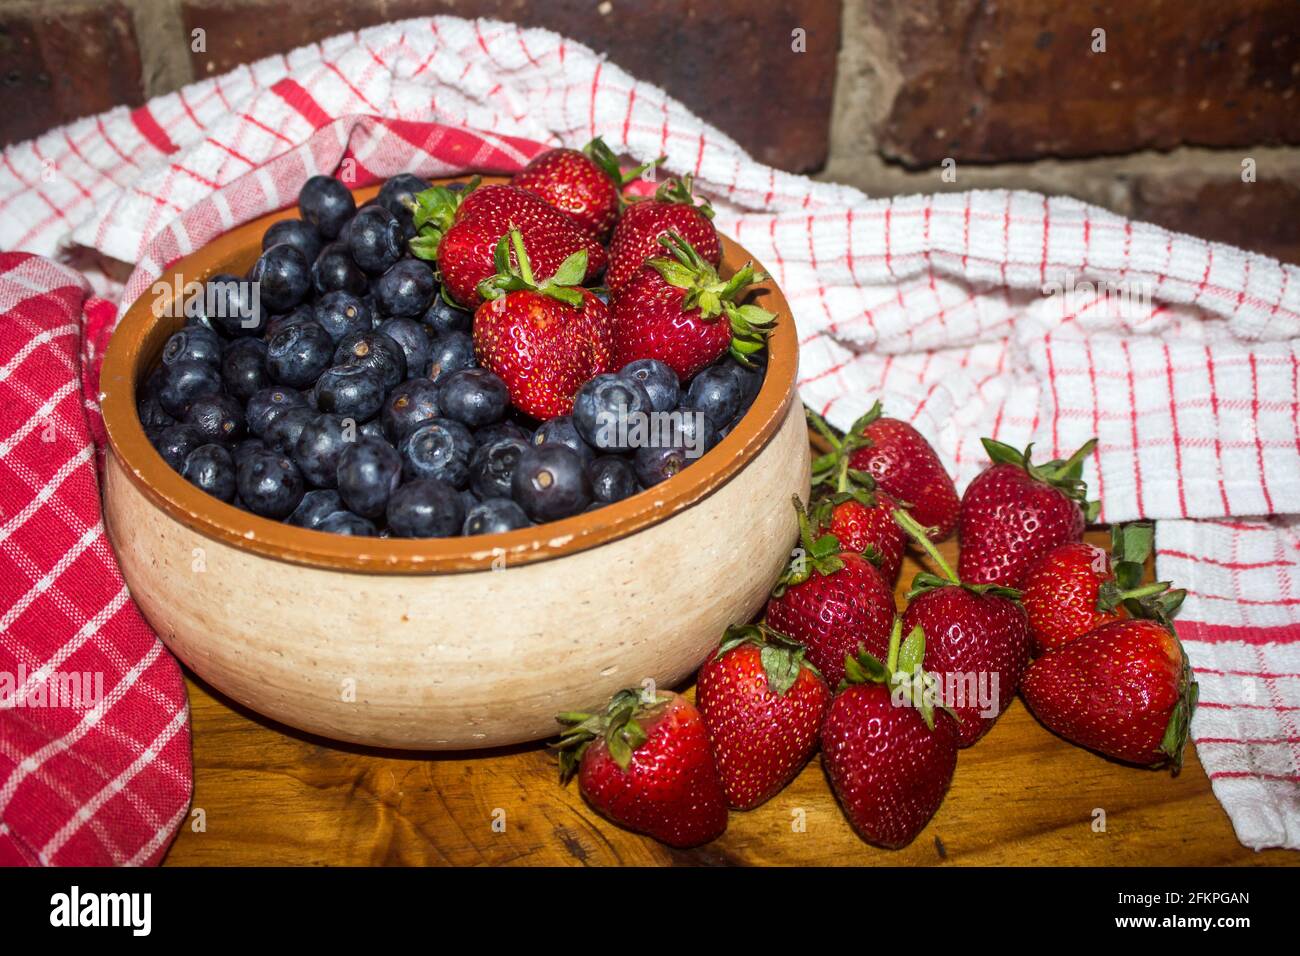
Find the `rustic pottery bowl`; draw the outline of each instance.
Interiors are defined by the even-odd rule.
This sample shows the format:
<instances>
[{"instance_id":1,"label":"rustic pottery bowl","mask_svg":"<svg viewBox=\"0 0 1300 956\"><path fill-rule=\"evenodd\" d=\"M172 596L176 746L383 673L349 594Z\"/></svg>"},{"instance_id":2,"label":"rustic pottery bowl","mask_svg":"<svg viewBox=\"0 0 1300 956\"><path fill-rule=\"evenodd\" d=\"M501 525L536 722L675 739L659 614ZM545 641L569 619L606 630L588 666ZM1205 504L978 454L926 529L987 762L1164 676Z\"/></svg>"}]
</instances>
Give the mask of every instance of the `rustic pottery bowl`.
<instances>
[{"instance_id":1,"label":"rustic pottery bowl","mask_svg":"<svg viewBox=\"0 0 1300 956\"><path fill-rule=\"evenodd\" d=\"M543 738L556 732L555 712L598 707L615 690L650 679L667 688L688 677L717 643L726 624L750 618L761 606L797 535L790 495L807 493L809 465L803 414L795 395L797 335L782 293L768 281L758 301L779 315L764 384L749 413L719 445L677 477L619 503L558 522L492 536L421 540L355 538L295 528L252 515L204 494L171 469L149 443L136 412L136 389L158 362L165 340L184 323L167 294L145 294L127 311L106 352L101 381L103 415L109 439L104 494L107 527L131 594L163 641L193 672L240 704L301 730L363 745L432 750L492 747ZM246 224L175 264L162 281L169 286L223 272L243 274L259 256L262 233L275 221L296 215L292 208ZM739 246L724 239L724 275L751 257ZM359 203L378 190L358 190Z\"/></svg>"}]
</instances>

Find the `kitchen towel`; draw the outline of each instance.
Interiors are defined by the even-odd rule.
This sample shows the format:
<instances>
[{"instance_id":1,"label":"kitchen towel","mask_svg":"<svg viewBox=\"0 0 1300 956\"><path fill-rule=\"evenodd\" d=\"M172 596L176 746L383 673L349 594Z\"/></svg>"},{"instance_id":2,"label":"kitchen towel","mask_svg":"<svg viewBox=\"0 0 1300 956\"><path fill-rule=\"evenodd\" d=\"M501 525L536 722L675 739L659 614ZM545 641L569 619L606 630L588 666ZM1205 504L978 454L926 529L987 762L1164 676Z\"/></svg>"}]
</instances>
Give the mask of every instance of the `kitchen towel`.
<instances>
[{"instance_id":1,"label":"kitchen towel","mask_svg":"<svg viewBox=\"0 0 1300 956\"><path fill-rule=\"evenodd\" d=\"M888 413L911 420L929 436L962 486L982 468L981 434L1035 448L1041 458L1067 454L1094 434L1101 439L1084 472L1107 520L1158 519L1158 571L1192 589L1179 623L1203 688L1192 736L1217 794L1246 845L1300 847L1300 545L1291 518L1300 503L1300 274L1275 260L1136 222L1073 200L1005 190L882 199L765 167L676 102L583 47L552 33L491 21L436 17L376 27L267 59L129 109L82 120L5 151L0 189L0 247L76 260L97 296L130 303L170 263L239 223L290 204L305 177L326 171L358 186L408 169L432 176L466 170L509 173L548 145L579 146L596 134L638 161L666 153L670 172L692 174L718 211L716 223L762 261L787 293L802 341L800 387L804 400L843 427L882 395ZM24 748L3 747L0 784L32 761ZM30 638L10 629L3 645ZM113 263L135 263L128 278Z\"/></svg>"}]
</instances>

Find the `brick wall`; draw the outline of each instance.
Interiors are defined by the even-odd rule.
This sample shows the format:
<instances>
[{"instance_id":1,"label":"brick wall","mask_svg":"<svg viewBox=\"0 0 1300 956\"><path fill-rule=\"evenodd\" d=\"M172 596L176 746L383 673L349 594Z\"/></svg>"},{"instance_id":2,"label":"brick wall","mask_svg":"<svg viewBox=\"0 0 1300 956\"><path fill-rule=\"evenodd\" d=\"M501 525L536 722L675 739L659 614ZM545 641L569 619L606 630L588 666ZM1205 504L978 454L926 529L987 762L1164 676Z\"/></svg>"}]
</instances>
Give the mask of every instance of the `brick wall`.
<instances>
[{"instance_id":1,"label":"brick wall","mask_svg":"<svg viewBox=\"0 0 1300 956\"><path fill-rule=\"evenodd\" d=\"M28 138L57 123L174 89L184 83L345 30L432 12L489 16L557 29L602 51L630 72L661 85L768 163L860 186L874 195L1003 186L1073 195L1134 216L1300 261L1300 4L1293 0L1138 0L1057 4L1022 0L805 0L781 4L741 0L201 0L0 0L0 144ZM806 52L791 51L791 33L798 27L806 32ZM188 37L203 28L207 50L192 53ZM1254 170L1255 182L1242 182L1243 164Z\"/></svg>"}]
</instances>

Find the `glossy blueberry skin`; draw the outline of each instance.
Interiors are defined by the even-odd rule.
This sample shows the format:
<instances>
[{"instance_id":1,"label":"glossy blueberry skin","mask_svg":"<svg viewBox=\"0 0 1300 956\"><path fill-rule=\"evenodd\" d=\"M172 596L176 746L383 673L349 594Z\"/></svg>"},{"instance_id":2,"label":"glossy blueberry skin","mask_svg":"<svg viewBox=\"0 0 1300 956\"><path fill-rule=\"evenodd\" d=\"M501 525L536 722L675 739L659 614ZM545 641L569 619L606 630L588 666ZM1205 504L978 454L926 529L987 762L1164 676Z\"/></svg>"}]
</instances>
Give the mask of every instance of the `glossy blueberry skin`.
<instances>
[{"instance_id":1,"label":"glossy blueberry skin","mask_svg":"<svg viewBox=\"0 0 1300 956\"><path fill-rule=\"evenodd\" d=\"M156 449L172 469L178 472L182 470L186 457L193 451L205 443L203 436L193 426L186 424L175 424L163 428L158 434L154 444Z\"/></svg>"},{"instance_id":2,"label":"glossy blueberry skin","mask_svg":"<svg viewBox=\"0 0 1300 956\"><path fill-rule=\"evenodd\" d=\"M266 429L262 437L268 448L277 453L291 456L299 438L305 427L316 418L319 413L306 405L289 409L274 417Z\"/></svg>"},{"instance_id":3,"label":"glossy blueberry skin","mask_svg":"<svg viewBox=\"0 0 1300 956\"><path fill-rule=\"evenodd\" d=\"M742 382L732 367L725 365L714 365L700 371L691 382L682 404L687 407L704 412L716 428L724 427L732 421L740 410L743 397Z\"/></svg>"},{"instance_id":4,"label":"glossy blueberry skin","mask_svg":"<svg viewBox=\"0 0 1300 956\"><path fill-rule=\"evenodd\" d=\"M221 365L223 346L220 336L208 327L199 325L184 327L169 337L162 352L161 361L165 367L181 361L190 361L213 365Z\"/></svg>"},{"instance_id":5,"label":"glossy blueberry skin","mask_svg":"<svg viewBox=\"0 0 1300 956\"><path fill-rule=\"evenodd\" d=\"M261 304L260 289L255 293L252 283L228 274L219 274L208 281L205 291L204 315L210 326L228 338L262 335L271 310Z\"/></svg>"},{"instance_id":6,"label":"glossy blueberry skin","mask_svg":"<svg viewBox=\"0 0 1300 956\"><path fill-rule=\"evenodd\" d=\"M337 485L339 493L352 512L369 519L375 519L384 514L390 497L400 482L403 462L396 451L385 442L362 438L347 446L340 457L337 470Z\"/></svg>"},{"instance_id":7,"label":"glossy blueberry skin","mask_svg":"<svg viewBox=\"0 0 1300 956\"><path fill-rule=\"evenodd\" d=\"M405 437L399 447L403 473L406 479L430 478L439 480L458 488L464 488L469 478L470 465L475 448L473 436L464 425L447 419L437 418L418 426Z\"/></svg>"},{"instance_id":8,"label":"glossy blueberry skin","mask_svg":"<svg viewBox=\"0 0 1300 956\"><path fill-rule=\"evenodd\" d=\"M346 506L337 491L332 489L317 489L306 492L295 510L285 519L288 524L314 530L327 517L337 512L346 510Z\"/></svg>"},{"instance_id":9,"label":"glossy blueberry skin","mask_svg":"<svg viewBox=\"0 0 1300 956\"><path fill-rule=\"evenodd\" d=\"M314 308L314 318L329 334L335 344L350 335L369 331L372 327L372 311L365 300L347 291L337 290L325 294L318 299Z\"/></svg>"},{"instance_id":10,"label":"glossy blueberry skin","mask_svg":"<svg viewBox=\"0 0 1300 956\"><path fill-rule=\"evenodd\" d=\"M177 423L175 419L164 410L156 394L142 396L137 402L137 412L147 433L153 430L159 430Z\"/></svg>"},{"instance_id":11,"label":"glossy blueberry skin","mask_svg":"<svg viewBox=\"0 0 1300 956\"><path fill-rule=\"evenodd\" d=\"M503 380L488 369L474 368L444 374L437 380L438 402L444 416L460 422L471 428L478 428L501 420L509 406L509 392Z\"/></svg>"},{"instance_id":12,"label":"glossy blueberry skin","mask_svg":"<svg viewBox=\"0 0 1300 956\"><path fill-rule=\"evenodd\" d=\"M748 368L731 358L726 359L724 365L740 383L741 395L741 413L748 409L757 396L762 386L765 377L766 367L759 362L765 356L761 353L749 358L754 364Z\"/></svg>"},{"instance_id":13,"label":"glossy blueberry skin","mask_svg":"<svg viewBox=\"0 0 1300 956\"><path fill-rule=\"evenodd\" d=\"M367 273L378 274L385 272L399 260L404 252L406 239L402 225L390 211L380 205L370 205L359 210L346 229L346 238L349 251L356 263Z\"/></svg>"},{"instance_id":14,"label":"glossy blueberry skin","mask_svg":"<svg viewBox=\"0 0 1300 956\"><path fill-rule=\"evenodd\" d=\"M588 467L588 475L591 482L594 502L608 504L627 498L638 491L636 472L633 465L627 458L610 455L597 457Z\"/></svg>"},{"instance_id":15,"label":"glossy blueberry skin","mask_svg":"<svg viewBox=\"0 0 1300 956\"><path fill-rule=\"evenodd\" d=\"M383 430L381 422L378 418L375 418L363 423L358 427L357 432L358 436L386 442L391 444Z\"/></svg>"},{"instance_id":16,"label":"glossy blueberry skin","mask_svg":"<svg viewBox=\"0 0 1300 956\"><path fill-rule=\"evenodd\" d=\"M206 442L225 444L239 440L245 435L246 421L243 407L237 399L225 393L201 396L189 405L184 421L196 429Z\"/></svg>"},{"instance_id":17,"label":"glossy blueberry skin","mask_svg":"<svg viewBox=\"0 0 1300 956\"><path fill-rule=\"evenodd\" d=\"M293 326L315 321L315 315L313 307L305 301L288 312L274 315L267 322L262 337L262 341L268 341L284 329Z\"/></svg>"},{"instance_id":18,"label":"glossy blueberry skin","mask_svg":"<svg viewBox=\"0 0 1300 956\"><path fill-rule=\"evenodd\" d=\"M334 341L321 325L313 321L294 325L281 329L267 341L267 368L273 380L279 384L300 389L313 384L323 371L333 363Z\"/></svg>"},{"instance_id":19,"label":"glossy blueberry skin","mask_svg":"<svg viewBox=\"0 0 1300 956\"><path fill-rule=\"evenodd\" d=\"M317 174L305 182L298 196L301 219L313 226L324 239L334 239L356 212L355 200L345 185L332 177Z\"/></svg>"},{"instance_id":20,"label":"glossy blueberry skin","mask_svg":"<svg viewBox=\"0 0 1300 956\"><path fill-rule=\"evenodd\" d=\"M328 515L319 522L314 530L350 536L365 536L370 537L377 536L378 532L373 522L346 510L341 510Z\"/></svg>"},{"instance_id":21,"label":"glossy blueberry skin","mask_svg":"<svg viewBox=\"0 0 1300 956\"><path fill-rule=\"evenodd\" d=\"M238 496L249 510L260 516L277 519L285 518L296 508L304 494L304 480L289 457L269 452L256 452L240 460L236 470Z\"/></svg>"},{"instance_id":22,"label":"glossy blueberry skin","mask_svg":"<svg viewBox=\"0 0 1300 956\"><path fill-rule=\"evenodd\" d=\"M389 527L397 537L418 538L448 537L459 533L466 517L460 492L444 482L432 479L418 479L401 485L390 497L386 511Z\"/></svg>"},{"instance_id":23,"label":"glossy blueberry skin","mask_svg":"<svg viewBox=\"0 0 1300 956\"><path fill-rule=\"evenodd\" d=\"M625 366L619 373L638 382L645 390L655 411L664 412L669 411L676 407L680 397L680 385L676 374L669 366L655 359L640 359Z\"/></svg>"},{"instance_id":24,"label":"glossy blueberry skin","mask_svg":"<svg viewBox=\"0 0 1300 956\"><path fill-rule=\"evenodd\" d=\"M685 450L688 461L693 461L713 448L721 439L720 433L708 415L695 409L681 408L676 411L671 436L671 445Z\"/></svg>"},{"instance_id":25,"label":"glossy blueberry skin","mask_svg":"<svg viewBox=\"0 0 1300 956\"><path fill-rule=\"evenodd\" d=\"M286 243L297 248L307 263L312 263L320 253L323 243L321 236L311 224L300 219L286 219L273 224L263 235L262 247L264 251L277 244Z\"/></svg>"},{"instance_id":26,"label":"glossy blueberry skin","mask_svg":"<svg viewBox=\"0 0 1300 956\"><path fill-rule=\"evenodd\" d=\"M267 345L261 339L240 339L231 343L222 358L221 375L226 391L242 402L246 402L259 390L271 386L270 373L266 366Z\"/></svg>"},{"instance_id":27,"label":"glossy blueberry skin","mask_svg":"<svg viewBox=\"0 0 1300 956\"><path fill-rule=\"evenodd\" d=\"M514 437L526 443L531 443L531 433L515 422L508 419L487 425L474 431L475 441L481 446L492 442L504 437Z\"/></svg>"},{"instance_id":28,"label":"glossy blueberry skin","mask_svg":"<svg viewBox=\"0 0 1300 956\"><path fill-rule=\"evenodd\" d=\"M385 320L376 327L376 331L389 337L399 345L405 355L407 374L412 375L420 374L427 368L432 352L432 339L425 326L413 319L399 317Z\"/></svg>"},{"instance_id":29,"label":"glossy blueberry skin","mask_svg":"<svg viewBox=\"0 0 1300 956\"><path fill-rule=\"evenodd\" d=\"M508 498L511 494L513 474L522 455L530 446L528 442L518 437L504 436L488 444L481 444L475 449L470 466L470 487L474 494L482 499L497 498Z\"/></svg>"},{"instance_id":30,"label":"glossy blueberry skin","mask_svg":"<svg viewBox=\"0 0 1300 956\"><path fill-rule=\"evenodd\" d=\"M257 452L267 451L268 447L262 439L254 437L247 437L233 446L232 453L233 460L237 466L244 459Z\"/></svg>"},{"instance_id":31,"label":"glossy blueberry skin","mask_svg":"<svg viewBox=\"0 0 1300 956\"><path fill-rule=\"evenodd\" d=\"M359 296L366 291L367 283L365 274L353 261L350 254L342 243L331 243L323 248L311 268L312 285L318 295L323 296L334 291L343 291Z\"/></svg>"},{"instance_id":32,"label":"glossy blueberry skin","mask_svg":"<svg viewBox=\"0 0 1300 956\"><path fill-rule=\"evenodd\" d=\"M424 261L415 259L402 259L375 280L372 287L381 312L386 316L421 317L429 307L437 287L432 270Z\"/></svg>"},{"instance_id":33,"label":"glossy blueberry skin","mask_svg":"<svg viewBox=\"0 0 1300 956\"><path fill-rule=\"evenodd\" d=\"M202 490L225 502L233 501L236 491L236 467L230 452L221 445L209 443L198 447L187 455L181 469L181 474L190 482Z\"/></svg>"},{"instance_id":34,"label":"glossy blueberry skin","mask_svg":"<svg viewBox=\"0 0 1300 956\"><path fill-rule=\"evenodd\" d=\"M348 426L340 416L328 413L317 413L300 429L292 450L292 456L307 482L319 488L332 488L336 486L338 463L344 449L358 438L355 428Z\"/></svg>"},{"instance_id":35,"label":"glossy blueberry skin","mask_svg":"<svg viewBox=\"0 0 1300 956\"><path fill-rule=\"evenodd\" d=\"M219 370L209 363L181 360L162 368L158 398L164 410L170 415L179 419L184 417L191 403L198 398L217 394L221 389L221 376Z\"/></svg>"},{"instance_id":36,"label":"glossy blueberry skin","mask_svg":"<svg viewBox=\"0 0 1300 956\"><path fill-rule=\"evenodd\" d=\"M258 283L262 308L271 312L285 312L301 303L311 287L310 263L298 248L288 243L279 243L264 251L254 265L249 275L250 280Z\"/></svg>"},{"instance_id":37,"label":"glossy blueberry skin","mask_svg":"<svg viewBox=\"0 0 1300 956\"><path fill-rule=\"evenodd\" d=\"M409 173L401 173L386 181L375 198L376 202L394 215L402 225L404 238L412 238L416 233L413 221L413 212L416 195L430 188L430 184L424 179Z\"/></svg>"},{"instance_id":38,"label":"glossy blueberry skin","mask_svg":"<svg viewBox=\"0 0 1300 956\"><path fill-rule=\"evenodd\" d=\"M690 460L683 449L674 447L643 447L638 449L634 457L634 463L637 480L644 486L648 488L674 476L687 466Z\"/></svg>"},{"instance_id":39,"label":"glossy blueberry skin","mask_svg":"<svg viewBox=\"0 0 1300 956\"><path fill-rule=\"evenodd\" d=\"M634 377L608 373L595 376L583 385L576 394L572 418L574 426L585 442L597 450L608 451L627 451L634 437L629 428L629 424L653 411L652 403L646 391ZM648 432L648 422L644 422L642 432Z\"/></svg>"},{"instance_id":40,"label":"glossy blueberry skin","mask_svg":"<svg viewBox=\"0 0 1300 956\"><path fill-rule=\"evenodd\" d=\"M580 455L563 445L554 442L528 448L517 463L512 479L512 497L532 520L539 523L557 520L582 512L592 502L592 490L586 464Z\"/></svg>"},{"instance_id":41,"label":"glossy blueberry skin","mask_svg":"<svg viewBox=\"0 0 1300 956\"><path fill-rule=\"evenodd\" d=\"M306 407L306 402L301 393L291 388L279 387L270 387L260 390L250 397L245 408L247 431L255 436L263 439L274 419L289 409L297 407Z\"/></svg>"},{"instance_id":42,"label":"glossy blueberry skin","mask_svg":"<svg viewBox=\"0 0 1300 956\"><path fill-rule=\"evenodd\" d=\"M442 294L435 296L421 320L435 336L451 332L470 332L472 328L473 313L457 307L448 302Z\"/></svg>"},{"instance_id":43,"label":"glossy blueberry skin","mask_svg":"<svg viewBox=\"0 0 1300 956\"><path fill-rule=\"evenodd\" d=\"M315 383L314 392L318 409L323 412L330 412L364 423L375 417L382 407L385 393L385 383L382 373L375 369L359 365L347 365L328 368Z\"/></svg>"},{"instance_id":44,"label":"glossy blueberry skin","mask_svg":"<svg viewBox=\"0 0 1300 956\"><path fill-rule=\"evenodd\" d=\"M338 366L358 366L372 368L381 374L384 390L391 389L407 378L407 371L404 353L400 345L388 336L378 331L371 330L347 336L338 343L333 354L333 365Z\"/></svg>"},{"instance_id":45,"label":"glossy blueberry skin","mask_svg":"<svg viewBox=\"0 0 1300 956\"><path fill-rule=\"evenodd\" d=\"M531 523L522 508L510 498L488 498L468 508L461 532L466 536L502 533L520 528L526 527Z\"/></svg>"},{"instance_id":46,"label":"glossy blueberry skin","mask_svg":"<svg viewBox=\"0 0 1300 956\"><path fill-rule=\"evenodd\" d=\"M477 363L472 337L466 332L452 331L440 335L432 339L429 365L426 370L426 377L436 382L443 376L459 371L476 367Z\"/></svg>"},{"instance_id":47,"label":"glossy blueberry skin","mask_svg":"<svg viewBox=\"0 0 1300 956\"><path fill-rule=\"evenodd\" d=\"M534 446L554 443L563 445L576 453L586 465L595 458L595 453L578 432L571 416L566 415L551 419L541 424L532 436L531 441Z\"/></svg>"},{"instance_id":48,"label":"glossy blueberry skin","mask_svg":"<svg viewBox=\"0 0 1300 956\"><path fill-rule=\"evenodd\" d=\"M380 413L380 420L385 436L396 445L419 425L439 417L440 413L437 397L437 386L425 378L412 378L402 383L389 392Z\"/></svg>"}]
</instances>

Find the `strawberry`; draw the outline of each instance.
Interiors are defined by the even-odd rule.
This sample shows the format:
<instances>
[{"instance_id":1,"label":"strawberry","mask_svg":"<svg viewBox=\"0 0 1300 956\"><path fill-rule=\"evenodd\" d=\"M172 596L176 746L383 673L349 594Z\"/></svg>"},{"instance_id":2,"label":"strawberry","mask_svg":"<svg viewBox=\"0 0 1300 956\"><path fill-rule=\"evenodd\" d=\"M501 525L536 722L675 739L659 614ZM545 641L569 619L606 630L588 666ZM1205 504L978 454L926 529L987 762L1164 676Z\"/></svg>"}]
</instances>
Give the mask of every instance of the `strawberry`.
<instances>
[{"instance_id":1,"label":"strawberry","mask_svg":"<svg viewBox=\"0 0 1300 956\"><path fill-rule=\"evenodd\" d=\"M753 282L763 282L768 276L755 272L752 263L747 263L726 281L682 238L673 233L663 241L674 257L652 259L612 297L616 364L620 367L638 359L651 358L665 362L684 381L728 352L745 365L750 364L748 355L762 348L776 316L752 304L736 305L736 296Z\"/></svg>"},{"instance_id":2,"label":"strawberry","mask_svg":"<svg viewBox=\"0 0 1300 956\"><path fill-rule=\"evenodd\" d=\"M699 670L695 700L707 730L728 804L735 809L749 810L772 798L796 776L815 750L821 721L832 696L829 687L817 671L804 660L805 648L763 625L743 625L730 627L718 652Z\"/></svg>"},{"instance_id":3,"label":"strawberry","mask_svg":"<svg viewBox=\"0 0 1300 956\"><path fill-rule=\"evenodd\" d=\"M577 392L592 376L613 370L609 313L604 303L588 290L574 286L581 281L586 262L586 250L580 250L564 261L552 277L539 281L532 272L531 260L519 230L514 230L499 242L495 257L499 272L478 286L484 302L475 312L473 323L474 348L481 364L504 380L513 406L529 415L544 420L570 413ZM513 263L509 254L512 247L515 254Z\"/></svg>"},{"instance_id":4,"label":"strawberry","mask_svg":"<svg viewBox=\"0 0 1300 956\"><path fill-rule=\"evenodd\" d=\"M602 714L564 713L556 717L565 728L559 741L561 778L565 782L576 773L582 795L595 810L619 825L650 836L672 847L693 847L715 839L724 832L728 819L726 800L699 711L688 700L672 692L659 692L646 701L638 689L626 689L615 694Z\"/></svg>"},{"instance_id":5,"label":"strawberry","mask_svg":"<svg viewBox=\"0 0 1300 956\"><path fill-rule=\"evenodd\" d=\"M1021 691L1027 706L1046 727L1068 740L1118 760L1146 766L1171 765L1175 773L1179 770L1198 691L1184 651L1165 615L1161 620L1131 619L1108 623L1038 658L1028 669Z\"/></svg>"},{"instance_id":6,"label":"strawberry","mask_svg":"<svg viewBox=\"0 0 1300 956\"><path fill-rule=\"evenodd\" d=\"M854 830L867 842L893 849L904 847L916 837L941 805L956 767L957 748L953 722L945 715L936 716L925 690L925 677L919 666L925 654L924 636L914 630L900 648L900 629L895 622L885 663L866 653L846 660L846 683L831 703L821 729L822 761L835 793Z\"/></svg>"},{"instance_id":7,"label":"strawberry","mask_svg":"<svg viewBox=\"0 0 1300 956\"><path fill-rule=\"evenodd\" d=\"M1096 438L1087 442L1067 460L1055 460L1044 465L1031 464L1032 444L1022 452L986 437L982 441L993 463L970 483L961 501L958 530L960 547L959 574L970 583L994 583L1017 588L1035 559L1060 544L1081 541L1086 522L1096 519L1097 502L1086 502L1086 485L1081 479L1082 463L1096 445Z\"/></svg>"},{"instance_id":8,"label":"strawberry","mask_svg":"<svg viewBox=\"0 0 1300 956\"><path fill-rule=\"evenodd\" d=\"M833 687L844 677L844 658L862 648L883 658L895 609L893 593L876 568L860 554L844 551L835 535L823 534L814 539L811 521L798 498L793 499L800 525L801 546L774 589L766 610L767 624L806 647L808 660Z\"/></svg>"},{"instance_id":9,"label":"strawberry","mask_svg":"<svg viewBox=\"0 0 1300 956\"><path fill-rule=\"evenodd\" d=\"M947 703L959 721L957 731L959 747L969 746L986 733L1010 704L1030 659L1030 643L1027 618L1017 591L996 585L963 583L926 535L923 527L901 509L895 516L902 527L917 541L943 573L943 577L923 571L914 578L902 624L908 632L919 627L926 636L925 668L939 679Z\"/></svg>"},{"instance_id":10,"label":"strawberry","mask_svg":"<svg viewBox=\"0 0 1300 956\"><path fill-rule=\"evenodd\" d=\"M598 238L606 237L615 224L622 201L622 189L648 169L664 161L664 156L624 173L620 168L616 157L600 137L596 137L581 150L569 149L551 149L537 156L511 178L511 184L534 193L550 204L567 213L587 231Z\"/></svg>"},{"instance_id":11,"label":"strawberry","mask_svg":"<svg viewBox=\"0 0 1300 956\"><path fill-rule=\"evenodd\" d=\"M1149 523L1133 523L1126 526L1112 526L1112 554L1085 542L1076 542L1059 545L1041 556L1031 567L1024 580L1021 597L1028 616L1035 655L1057 648L1101 626L1129 616L1129 609L1139 610L1151 601L1163 601L1162 594L1171 586L1164 581L1141 586L1145 563L1153 545L1153 526Z\"/></svg>"},{"instance_id":12,"label":"strawberry","mask_svg":"<svg viewBox=\"0 0 1300 956\"><path fill-rule=\"evenodd\" d=\"M931 541L941 541L949 537L956 526L960 502L953 482L931 445L912 425L901 420L883 416L881 404L877 401L868 412L855 421L847 434L840 436L817 414L808 409L809 422L830 444L829 463L833 465L847 456L847 467L858 474L870 476L876 486L909 510L920 523L928 528Z\"/></svg>"},{"instance_id":13,"label":"strawberry","mask_svg":"<svg viewBox=\"0 0 1300 956\"><path fill-rule=\"evenodd\" d=\"M413 215L418 234L408 245L413 255L429 261L436 258L444 289L462 308L473 309L483 302L478 285L500 271L494 259L499 240L515 227L520 231L536 272L552 276L564 261L578 251L586 251L585 271L579 281L591 280L604 269L608 258L603 246L568 215L527 190L511 185L478 186L472 181L466 189L456 191L439 185L418 194Z\"/></svg>"},{"instance_id":14,"label":"strawberry","mask_svg":"<svg viewBox=\"0 0 1300 956\"><path fill-rule=\"evenodd\" d=\"M679 235L696 250L700 257L716 268L720 263L722 252L719 237L711 221L715 213L707 203L697 204L692 194L692 180L690 176L666 180L657 190L654 198L630 203L615 227L610 243L609 266L605 281L610 290L616 290L628 283L648 260L662 253L661 240L671 232Z\"/></svg>"}]
</instances>

